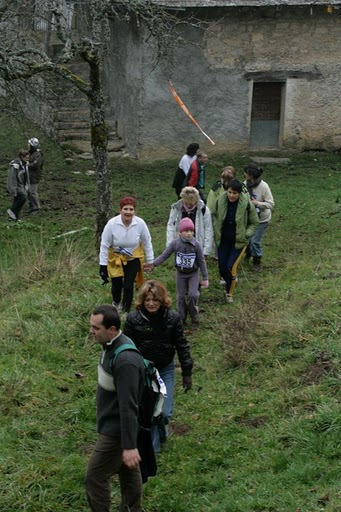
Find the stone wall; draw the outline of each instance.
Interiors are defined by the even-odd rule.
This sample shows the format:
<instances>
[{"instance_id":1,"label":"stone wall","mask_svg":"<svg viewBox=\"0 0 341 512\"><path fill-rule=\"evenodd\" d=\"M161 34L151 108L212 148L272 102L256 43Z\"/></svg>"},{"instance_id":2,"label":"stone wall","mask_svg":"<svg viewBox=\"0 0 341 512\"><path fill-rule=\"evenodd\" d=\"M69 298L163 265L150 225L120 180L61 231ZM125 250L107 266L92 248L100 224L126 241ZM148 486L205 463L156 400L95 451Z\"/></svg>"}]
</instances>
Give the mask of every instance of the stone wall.
<instances>
[{"instance_id":1,"label":"stone wall","mask_svg":"<svg viewBox=\"0 0 341 512\"><path fill-rule=\"evenodd\" d=\"M340 82L341 74L341 18L339 14L328 15L323 8L306 9L293 8L279 11L269 9L251 10L245 17L238 16L236 11L234 16L226 18L211 26L205 33L205 45L204 54L213 69L227 69L245 71L250 74L258 72L268 73L268 77L276 76L276 72L287 73L287 85L285 93L281 143L282 147L289 147L299 149L310 148L331 149L341 147L341 104L340 100L341 86ZM296 71L307 74L305 79L291 78Z\"/></svg>"},{"instance_id":2,"label":"stone wall","mask_svg":"<svg viewBox=\"0 0 341 512\"><path fill-rule=\"evenodd\" d=\"M281 120L280 147L284 149L338 149L341 144L341 98L341 11L335 10L333 15L326 14L325 8L292 7L274 8L259 8L196 9L195 14L205 20L206 25L202 29L190 27L182 35L189 42L178 48L173 69L164 63L153 69L153 46L141 39L125 25L113 26L112 53L117 47L124 48L108 61L107 74L110 85L109 100L112 117L117 119L119 133L123 136L129 152L144 158L181 153L189 142L196 141L208 152L245 150L249 148L250 123L253 80L266 81L285 81ZM173 81L176 90L204 129L217 144L213 148L176 104L169 91L168 79Z\"/></svg>"},{"instance_id":3,"label":"stone wall","mask_svg":"<svg viewBox=\"0 0 341 512\"><path fill-rule=\"evenodd\" d=\"M110 123L116 127L117 133L123 140L128 151L133 155L137 155L140 144L140 134L143 129L143 122L141 125L141 119L143 111L144 96L143 63L144 48L142 42L142 36L136 32L133 28L124 23L116 23L111 25L111 45L108 57L106 57L104 75L104 84L107 100L107 113Z\"/></svg>"}]
</instances>

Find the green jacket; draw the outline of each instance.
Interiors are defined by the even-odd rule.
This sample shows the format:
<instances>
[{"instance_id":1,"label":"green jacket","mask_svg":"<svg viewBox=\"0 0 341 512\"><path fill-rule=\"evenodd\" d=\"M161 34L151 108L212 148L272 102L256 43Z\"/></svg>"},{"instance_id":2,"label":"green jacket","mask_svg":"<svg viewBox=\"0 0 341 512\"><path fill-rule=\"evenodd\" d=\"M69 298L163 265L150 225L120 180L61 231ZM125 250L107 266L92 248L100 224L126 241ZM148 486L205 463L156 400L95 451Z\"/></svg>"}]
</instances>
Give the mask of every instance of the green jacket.
<instances>
[{"instance_id":1,"label":"green jacket","mask_svg":"<svg viewBox=\"0 0 341 512\"><path fill-rule=\"evenodd\" d=\"M225 193L225 190L222 184L222 180L218 180L213 186L209 192L207 198L207 202L206 204L212 213L213 212L215 208L216 202L221 195Z\"/></svg>"},{"instance_id":2,"label":"green jacket","mask_svg":"<svg viewBox=\"0 0 341 512\"><path fill-rule=\"evenodd\" d=\"M242 192L239 197L235 220L236 222L236 240L235 245L236 249L240 249L247 244L252 235L254 234L259 222L257 213L254 205L250 202L248 193ZM227 208L228 204L227 195L223 194L218 199L216 203L215 209L212 215L215 243L218 248L220 244L222 226L227 213Z\"/></svg>"}]
</instances>

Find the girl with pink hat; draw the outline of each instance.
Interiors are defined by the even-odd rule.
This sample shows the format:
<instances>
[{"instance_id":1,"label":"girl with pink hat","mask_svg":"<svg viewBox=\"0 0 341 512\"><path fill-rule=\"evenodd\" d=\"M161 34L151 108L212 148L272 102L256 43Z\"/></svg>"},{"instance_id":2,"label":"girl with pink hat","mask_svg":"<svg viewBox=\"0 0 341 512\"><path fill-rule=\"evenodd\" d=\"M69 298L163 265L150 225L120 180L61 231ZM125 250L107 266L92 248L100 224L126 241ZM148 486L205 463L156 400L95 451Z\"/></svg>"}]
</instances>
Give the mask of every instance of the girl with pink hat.
<instances>
[{"instance_id":1,"label":"girl with pink hat","mask_svg":"<svg viewBox=\"0 0 341 512\"><path fill-rule=\"evenodd\" d=\"M190 316L193 324L199 324L199 314L198 303L200 292L199 293L200 270L202 275L201 287L207 288L209 283L207 268L202 248L199 242L194 238L194 226L193 222L190 218L186 217L179 222L179 236L168 245L163 253L154 260L153 266L161 265L173 252L175 256L176 279L177 297L177 310L184 323L188 312Z\"/></svg>"}]
</instances>

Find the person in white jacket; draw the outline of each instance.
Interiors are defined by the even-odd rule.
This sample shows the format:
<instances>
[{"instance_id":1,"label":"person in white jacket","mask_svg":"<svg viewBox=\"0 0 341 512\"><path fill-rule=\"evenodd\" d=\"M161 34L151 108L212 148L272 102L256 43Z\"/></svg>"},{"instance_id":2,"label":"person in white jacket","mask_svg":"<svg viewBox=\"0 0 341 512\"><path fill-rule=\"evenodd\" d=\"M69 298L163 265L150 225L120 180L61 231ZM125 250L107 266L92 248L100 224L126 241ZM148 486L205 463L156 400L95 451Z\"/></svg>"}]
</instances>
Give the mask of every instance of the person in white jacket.
<instances>
[{"instance_id":1,"label":"person in white jacket","mask_svg":"<svg viewBox=\"0 0 341 512\"><path fill-rule=\"evenodd\" d=\"M258 214L259 219L259 223L255 233L251 239L245 255L249 258L253 258L254 269L257 271L261 271L261 261L263 253L262 241L266 230L271 219L273 209L275 204L271 190L269 186L261 177L263 170L255 164L251 163L244 167L245 184L247 187L251 201L254 205Z\"/></svg>"},{"instance_id":2,"label":"person in white jacket","mask_svg":"<svg viewBox=\"0 0 341 512\"><path fill-rule=\"evenodd\" d=\"M213 229L210 210L200 198L198 190L194 187L188 187L183 188L180 194L181 199L175 203L171 205L170 213L167 225L166 239L166 246L168 246L171 242L177 238L180 221L186 217L190 218L193 222L195 227L195 237L202 247L204 255L207 256L211 254L213 249Z\"/></svg>"},{"instance_id":3,"label":"person in white jacket","mask_svg":"<svg viewBox=\"0 0 341 512\"><path fill-rule=\"evenodd\" d=\"M182 157L179 162L177 170L175 174L172 186L173 186L177 195L178 199L180 199L180 194L186 180L190 167L192 163L196 158L196 154L199 148L199 143L190 143L186 149L186 153Z\"/></svg>"},{"instance_id":4,"label":"person in white jacket","mask_svg":"<svg viewBox=\"0 0 341 512\"><path fill-rule=\"evenodd\" d=\"M135 198L128 196L120 199L120 214L110 219L104 228L101 239L100 252L99 257L100 269L99 273L105 285L111 277L111 281L113 305L120 311L129 312L133 297L134 284L135 280L138 286L143 284L144 279L143 274L143 268L147 269L152 267L152 263L154 259L154 255L151 237L149 230L144 220L135 215L136 202ZM123 291L123 297L121 303L122 289ZM144 264L144 257L145 256L146 264Z\"/></svg>"}]
</instances>

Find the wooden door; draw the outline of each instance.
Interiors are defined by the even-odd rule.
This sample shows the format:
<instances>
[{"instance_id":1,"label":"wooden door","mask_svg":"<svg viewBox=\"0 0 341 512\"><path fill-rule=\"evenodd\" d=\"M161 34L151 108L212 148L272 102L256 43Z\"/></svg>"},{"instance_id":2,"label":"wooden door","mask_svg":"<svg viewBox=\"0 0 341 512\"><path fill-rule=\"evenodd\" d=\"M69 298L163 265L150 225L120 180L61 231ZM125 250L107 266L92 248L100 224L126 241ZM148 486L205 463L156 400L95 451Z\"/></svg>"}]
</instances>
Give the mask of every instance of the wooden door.
<instances>
[{"instance_id":1,"label":"wooden door","mask_svg":"<svg viewBox=\"0 0 341 512\"><path fill-rule=\"evenodd\" d=\"M251 120L250 139L250 146L254 147L264 148L279 147L279 137L281 110L281 101L283 82L254 82L253 87Z\"/></svg>"}]
</instances>

